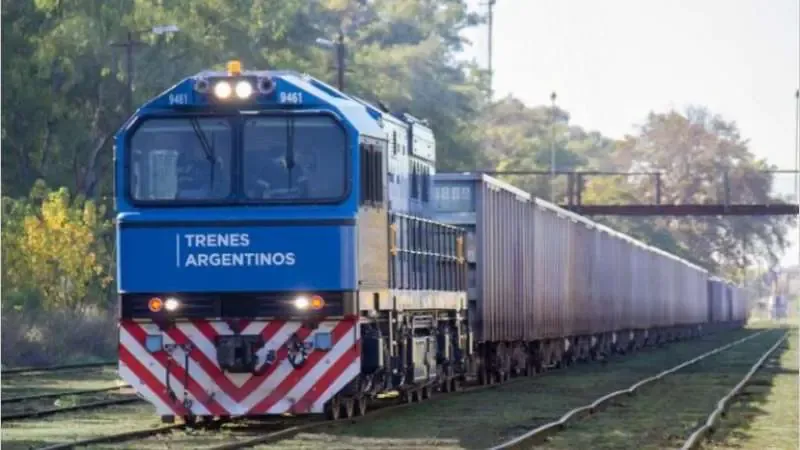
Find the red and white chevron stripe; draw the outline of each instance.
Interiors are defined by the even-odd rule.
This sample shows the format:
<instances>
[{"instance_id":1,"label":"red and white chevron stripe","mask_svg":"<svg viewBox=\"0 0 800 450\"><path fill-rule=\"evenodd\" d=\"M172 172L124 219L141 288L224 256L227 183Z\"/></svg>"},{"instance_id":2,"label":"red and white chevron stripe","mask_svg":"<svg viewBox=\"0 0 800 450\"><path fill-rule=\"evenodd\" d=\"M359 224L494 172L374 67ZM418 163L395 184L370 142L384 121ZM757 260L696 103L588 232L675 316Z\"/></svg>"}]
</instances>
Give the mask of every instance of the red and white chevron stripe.
<instances>
[{"instance_id":1,"label":"red and white chevron stripe","mask_svg":"<svg viewBox=\"0 0 800 450\"><path fill-rule=\"evenodd\" d=\"M216 320L196 320L179 322L162 330L157 323L126 320L120 322L119 370L121 377L157 409L157 415L228 415L232 416L295 413L323 413L325 403L360 373L360 337L357 317L321 321L315 330L303 327L301 321L240 321L238 325L242 335L260 334L266 344L258 351L258 360L263 361L270 350L275 351L275 361L257 374L233 374L222 371L218 364L214 342L216 337L235 334L228 322ZM287 360L287 342L295 332L302 341L310 341L317 332L331 332L333 345L329 351L311 350L304 364L296 368ZM151 353L146 348L145 343L147 335L162 335L164 344L179 344L170 352L162 350ZM187 352L180 346L190 343L187 360Z\"/></svg>"}]
</instances>

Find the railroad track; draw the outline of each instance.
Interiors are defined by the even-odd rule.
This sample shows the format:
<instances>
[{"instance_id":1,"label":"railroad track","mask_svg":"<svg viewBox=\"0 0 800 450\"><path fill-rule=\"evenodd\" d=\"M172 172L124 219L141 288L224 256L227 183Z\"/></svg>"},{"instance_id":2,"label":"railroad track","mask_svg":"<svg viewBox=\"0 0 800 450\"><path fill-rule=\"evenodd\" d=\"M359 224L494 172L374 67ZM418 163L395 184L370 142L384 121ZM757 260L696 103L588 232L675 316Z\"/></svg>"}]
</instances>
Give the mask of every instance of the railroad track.
<instances>
[{"instance_id":1,"label":"railroad track","mask_svg":"<svg viewBox=\"0 0 800 450\"><path fill-rule=\"evenodd\" d=\"M652 362L642 361L639 367L632 370L623 366L649 356L662 361L667 350L651 348L632 358L620 355L611 358L612 364L579 365L569 370L546 373L533 378L516 378L506 384L485 386L472 386L461 389L459 395L436 395L433 400L417 404L402 403L398 400L380 400L370 405L372 410L365 416L333 422L310 419L298 419L273 422L266 425L251 421L234 421L229 425L223 424L228 432L215 435L186 436L183 432L176 436L182 446L212 450L231 450L252 447L267 444L280 447L282 441L290 440L295 436L321 432L346 426L346 430L377 427L403 416L423 416L421 409L427 409L428 416L431 409L450 410L441 414L442 418L452 421L453 409L458 409L458 405L483 403L487 400L470 400L478 396L496 398L501 395L509 396L509 391L531 391L530 387L540 382L547 382L534 395L539 398L546 398L559 393L560 381L566 378L583 379L583 385L592 385L595 394L605 386L619 386L619 379L630 381L632 376L650 372L654 374L663 369ZM99 440L82 441L81 446L97 443L124 442L143 439L181 429L185 425L174 425L112 436L104 436ZM721 342L728 342L732 336L753 336L752 332L737 331L674 345L686 347L682 356L688 351L695 356L708 348L718 348ZM604 375L603 382L585 373L588 367ZM344 448L375 446L368 443L365 444L344 445ZM72 448L76 442L48 448ZM158 437L159 444L170 440L169 436ZM419 427L411 423L407 428L412 430ZM543 401L533 400L533 404L542 405ZM489 447L480 443L469 446ZM136 444L146 448L145 441ZM614 373L618 365L622 373ZM326 445L325 441L311 446ZM375 420L390 417L390 420ZM358 432L348 431L352 435Z\"/></svg>"},{"instance_id":2,"label":"railroad track","mask_svg":"<svg viewBox=\"0 0 800 450\"><path fill-rule=\"evenodd\" d=\"M110 406L141 402L142 400L132 394L122 394L118 391L129 388L129 384L100 388L83 390L54 392L6 398L2 398L3 413L0 419L5 422L42 417L63 413L102 408ZM60 403L74 403L61 407Z\"/></svg>"},{"instance_id":3,"label":"railroad track","mask_svg":"<svg viewBox=\"0 0 800 450\"><path fill-rule=\"evenodd\" d=\"M760 357L740 381L724 396L718 401L716 407L709 415L706 419L689 437L681 448L681 450L694 450L702 447L705 439L711 436L736 396L740 394L747 384L751 382L757 371L763 367L766 362L775 352L788 338L791 333L787 331L781 338Z\"/></svg>"},{"instance_id":4,"label":"railroad track","mask_svg":"<svg viewBox=\"0 0 800 450\"><path fill-rule=\"evenodd\" d=\"M270 448L325 448L330 449L408 447L422 448L447 447L488 448L495 444L518 436L529 430L522 423L547 423L559 418L564 412L589 403L603 393L622 389L641 379L655 376L679 362L695 359L701 354L734 340L748 342L763 334L750 331L727 333L669 346L670 350L652 349L641 351L635 357L615 356L606 364L579 364L565 371L554 371L531 378L517 378L508 383L499 385L470 387L462 390L460 395L442 395L437 397L446 401L428 401L407 410L407 405L387 407L361 418L337 423L308 424L214 447L202 447L207 450L239 449L268 443ZM321 434L325 430L343 423L349 426L329 433ZM390 414L392 418L385 420L372 420ZM570 448L595 448L590 445ZM734 339L730 336L743 337L747 339Z\"/></svg>"},{"instance_id":5,"label":"railroad track","mask_svg":"<svg viewBox=\"0 0 800 450\"><path fill-rule=\"evenodd\" d=\"M606 388L619 389L643 377L656 374L668 367L660 367L675 362L663 356L677 353L678 361L695 357L706 350L718 348L721 343L731 341L733 336L754 336L752 331L732 331L709 336L694 341L674 343L669 350L653 348L642 350L633 358L621 355L611 357L610 364L580 364L568 370L547 372L532 378L515 378L505 384L485 386L472 386L461 389L459 395L436 395L432 401L408 404L393 400L380 400L370 405L371 409L367 416L335 422L298 418L261 423L249 420L219 421L198 426L202 428L224 428L226 432L194 435L180 432L187 425L153 426L143 429L118 433L44 447L50 449L61 449L100 444L123 443L127 446L134 442L144 448L148 438L177 431L178 446L216 450L248 448L268 443L279 448L286 439L290 446L295 436L305 439L311 434L339 428L351 434L359 434L359 428L372 435L380 434L380 427L398 420L416 419L419 423L410 423L402 428L412 431L418 430L425 436L437 435L436 431L429 431L425 425L438 420L452 421L453 415L464 415L459 409L468 405L474 410L476 404L501 403L518 411L535 406L532 410L523 413L528 421L533 416L546 419L553 415L554 409L569 410L568 404L547 406L547 400L564 394L574 405L576 390L582 393L582 404L588 401L585 390L597 394ZM479 430L482 420L470 423L473 416L464 416L466 430ZM470 447L486 448L498 440L487 441L479 438ZM371 443L356 443L343 448L375 446ZM171 436L158 437L159 445L171 441ZM489 412L494 419L504 419L503 415ZM311 446L327 445L324 440ZM461 440L471 439L468 432ZM376 420L389 416L392 420ZM513 435L519 435L520 431L516 430ZM580 386L575 387L576 379Z\"/></svg>"},{"instance_id":6,"label":"railroad track","mask_svg":"<svg viewBox=\"0 0 800 450\"><path fill-rule=\"evenodd\" d=\"M6 377L9 376L28 375L37 373L70 371L110 367L117 365L116 361L112 361L108 362L88 363L62 365L43 367L34 367L5 369L0 372L0 376Z\"/></svg>"},{"instance_id":7,"label":"railroad track","mask_svg":"<svg viewBox=\"0 0 800 450\"><path fill-rule=\"evenodd\" d=\"M490 450L525 449L547 442L548 448L580 448L593 441L594 448L618 448L623 435L626 443L636 448L661 448L679 446L676 442L675 430L681 428L680 421L692 416L704 399L704 393L728 387L723 380L730 381L731 376L711 377L707 374L716 371L725 374L724 368L739 374L750 366L750 371L736 386L725 395L709 418L689 438L683 445L682 449L694 449L713 426L729 401L741 388L758 368L779 346L787 338L789 331L764 330L701 354L650 377L642 379L626 388L613 391L581 406L572 409L555 420L548 422L495 446ZM666 423L670 431L654 432L652 422L644 419L648 415L642 411L646 408L652 409L650 416L657 416L661 426ZM616 439L597 436L610 429L617 432ZM695 374L684 373L701 364L707 365L707 370L697 369ZM759 355L756 364L751 367L754 351ZM641 435L648 435L653 441L635 439ZM681 374L682 378L668 383L669 378ZM689 395L682 395L681 391L689 391ZM645 387L649 392L641 393ZM636 393L637 398L629 400ZM570 436L556 436L560 433ZM610 410L603 412L607 406Z\"/></svg>"}]
</instances>

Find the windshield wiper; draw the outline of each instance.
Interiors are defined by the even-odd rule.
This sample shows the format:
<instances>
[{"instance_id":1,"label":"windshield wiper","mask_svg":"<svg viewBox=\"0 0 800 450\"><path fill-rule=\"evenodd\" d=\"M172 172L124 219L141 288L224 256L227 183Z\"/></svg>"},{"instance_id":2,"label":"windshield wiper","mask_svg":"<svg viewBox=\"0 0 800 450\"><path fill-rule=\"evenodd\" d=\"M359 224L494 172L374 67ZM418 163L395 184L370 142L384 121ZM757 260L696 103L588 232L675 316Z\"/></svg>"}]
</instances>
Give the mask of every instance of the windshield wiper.
<instances>
[{"instance_id":1,"label":"windshield wiper","mask_svg":"<svg viewBox=\"0 0 800 450\"><path fill-rule=\"evenodd\" d=\"M285 159L287 171L288 171L287 176L287 185L288 189L292 189L292 183L291 179L292 171L296 164L294 152L294 118L290 117L287 121L287 148L286 155Z\"/></svg>"},{"instance_id":2,"label":"windshield wiper","mask_svg":"<svg viewBox=\"0 0 800 450\"><path fill-rule=\"evenodd\" d=\"M190 117L190 122L197 138L200 142L207 160L210 164L210 190L211 188L213 191L216 160L214 148L209 143L205 134L202 130L197 119L194 117Z\"/></svg>"}]
</instances>

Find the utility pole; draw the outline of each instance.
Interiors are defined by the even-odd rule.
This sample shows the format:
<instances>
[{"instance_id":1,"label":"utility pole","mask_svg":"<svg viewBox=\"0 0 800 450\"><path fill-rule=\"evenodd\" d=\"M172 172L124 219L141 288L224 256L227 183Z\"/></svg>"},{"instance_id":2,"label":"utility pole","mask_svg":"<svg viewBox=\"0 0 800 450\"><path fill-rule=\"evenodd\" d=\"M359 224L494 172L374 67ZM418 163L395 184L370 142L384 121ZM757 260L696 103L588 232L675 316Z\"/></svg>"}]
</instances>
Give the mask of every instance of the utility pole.
<instances>
[{"instance_id":1,"label":"utility pole","mask_svg":"<svg viewBox=\"0 0 800 450\"><path fill-rule=\"evenodd\" d=\"M335 51L337 78L337 88L343 92L345 86L346 54L346 47L344 41L344 34L342 30L340 30L335 43L325 38L317 38L315 42L318 45L327 49Z\"/></svg>"},{"instance_id":2,"label":"utility pole","mask_svg":"<svg viewBox=\"0 0 800 450\"><path fill-rule=\"evenodd\" d=\"M489 86L489 99L491 100L493 96L493 8L497 0L489 0L488 5L488 64Z\"/></svg>"},{"instance_id":3,"label":"utility pole","mask_svg":"<svg viewBox=\"0 0 800 450\"><path fill-rule=\"evenodd\" d=\"M126 36L126 40L122 42L113 42L109 45L113 47L125 47L125 65L127 90L125 102L126 114L133 114L133 88L134 66L134 53L135 47L147 45L144 42L134 39L135 35L148 32L158 35L174 32L178 32L179 28L175 25L167 25L165 26L157 26L147 29L135 31L127 31Z\"/></svg>"},{"instance_id":4,"label":"utility pole","mask_svg":"<svg viewBox=\"0 0 800 450\"><path fill-rule=\"evenodd\" d=\"M127 37L124 42L115 42L110 45L114 47L125 47L125 74L127 89L125 100L125 111L127 115L133 113L133 86L134 62L133 55L135 47L145 45L143 41L134 40L134 32L128 31L126 35Z\"/></svg>"},{"instance_id":5,"label":"utility pole","mask_svg":"<svg viewBox=\"0 0 800 450\"><path fill-rule=\"evenodd\" d=\"M344 85L345 63L345 53L344 34L340 29L338 36L336 48L337 66L337 86L340 91L344 92Z\"/></svg>"},{"instance_id":6,"label":"utility pole","mask_svg":"<svg viewBox=\"0 0 800 450\"><path fill-rule=\"evenodd\" d=\"M552 92L550 97L551 101L551 128L550 151L550 202L554 201L554 184L556 172L555 137L555 119L556 107L555 103L557 96L556 92Z\"/></svg>"}]
</instances>

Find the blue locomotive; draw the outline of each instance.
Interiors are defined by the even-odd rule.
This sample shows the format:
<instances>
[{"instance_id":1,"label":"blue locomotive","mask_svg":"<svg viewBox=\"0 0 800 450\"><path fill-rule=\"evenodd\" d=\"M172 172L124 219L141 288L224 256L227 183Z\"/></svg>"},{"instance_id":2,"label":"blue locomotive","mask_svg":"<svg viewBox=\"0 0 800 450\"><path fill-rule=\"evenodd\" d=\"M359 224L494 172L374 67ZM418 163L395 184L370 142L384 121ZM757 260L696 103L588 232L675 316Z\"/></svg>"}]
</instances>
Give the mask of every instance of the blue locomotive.
<instances>
[{"instance_id":1,"label":"blue locomotive","mask_svg":"<svg viewBox=\"0 0 800 450\"><path fill-rule=\"evenodd\" d=\"M435 386L456 382L468 350L462 230L428 220L436 142L429 127L409 115L396 118L311 77L291 72L243 71L235 60L222 72L205 72L185 79L142 106L117 134L115 152L120 330L120 374L166 418L327 412L331 418L365 413L368 399L380 392L400 388L408 397L428 395Z\"/></svg>"}]
</instances>

